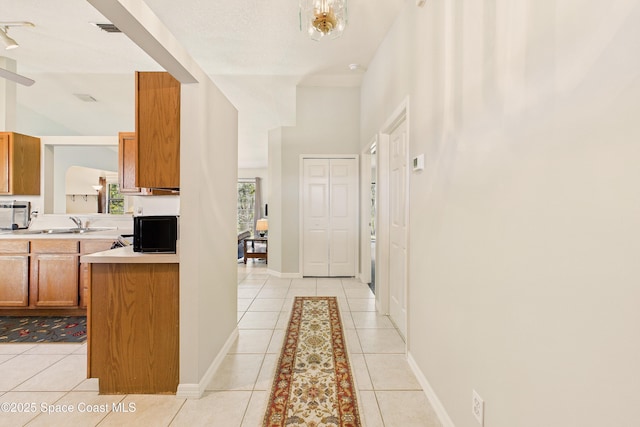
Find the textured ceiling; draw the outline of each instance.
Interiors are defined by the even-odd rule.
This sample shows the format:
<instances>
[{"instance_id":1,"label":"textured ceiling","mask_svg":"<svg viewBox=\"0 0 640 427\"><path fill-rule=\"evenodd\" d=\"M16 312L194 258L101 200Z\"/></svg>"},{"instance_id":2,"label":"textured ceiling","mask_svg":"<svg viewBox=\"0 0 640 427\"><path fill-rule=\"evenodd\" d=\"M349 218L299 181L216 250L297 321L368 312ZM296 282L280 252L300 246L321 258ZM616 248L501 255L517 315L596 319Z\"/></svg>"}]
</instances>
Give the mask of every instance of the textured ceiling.
<instances>
[{"instance_id":1,"label":"textured ceiling","mask_svg":"<svg viewBox=\"0 0 640 427\"><path fill-rule=\"evenodd\" d=\"M239 162L241 167L266 167L266 143L268 130L275 127L295 124L295 87L299 84L328 85L358 85L362 73L348 70L349 63L368 64L405 0L349 0L349 23L342 38L315 42L299 31L297 0L188 0L146 0L146 2L193 57L214 80L239 110ZM18 49L0 51L0 55L16 60L18 72L36 80L32 87L18 87L18 130L43 135L113 135L120 131L133 130L133 72L137 70L160 70L159 66L124 35L105 33L89 23L107 21L85 0L0 0L0 21L31 21L36 28L11 28L8 34L21 44ZM85 103L74 97L75 93L87 93L98 99L97 103Z\"/></svg>"}]
</instances>

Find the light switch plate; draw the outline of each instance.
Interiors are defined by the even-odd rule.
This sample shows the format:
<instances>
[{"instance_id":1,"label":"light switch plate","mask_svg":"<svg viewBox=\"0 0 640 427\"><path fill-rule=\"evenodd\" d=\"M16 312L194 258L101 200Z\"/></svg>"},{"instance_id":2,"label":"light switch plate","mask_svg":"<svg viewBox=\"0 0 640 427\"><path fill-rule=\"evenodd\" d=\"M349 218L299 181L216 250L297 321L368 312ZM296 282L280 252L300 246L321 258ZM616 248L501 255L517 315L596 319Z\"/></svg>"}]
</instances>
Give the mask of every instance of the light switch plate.
<instances>
[{"instance_id":1,"label":"light switch plate","mask_svg":"<svg viewBox=\"0 0 640 427\"><path fill-rule=\"evenodd\" d=\"M413 158L413 170L416 171L423 170L424 168L424 154L421 154Z\"/></svg>"},{"instance_id":2,"label":"light switch plate","mask_svg":"<svg viewBox=\"0 0 640 427\"><path fill-rule=\"evenodd\" d=\"M473 390L472 397L472 412L474 416L480 425L480 426L484 426L484 401L475 390Z\"/></svg>"}]
</instances>

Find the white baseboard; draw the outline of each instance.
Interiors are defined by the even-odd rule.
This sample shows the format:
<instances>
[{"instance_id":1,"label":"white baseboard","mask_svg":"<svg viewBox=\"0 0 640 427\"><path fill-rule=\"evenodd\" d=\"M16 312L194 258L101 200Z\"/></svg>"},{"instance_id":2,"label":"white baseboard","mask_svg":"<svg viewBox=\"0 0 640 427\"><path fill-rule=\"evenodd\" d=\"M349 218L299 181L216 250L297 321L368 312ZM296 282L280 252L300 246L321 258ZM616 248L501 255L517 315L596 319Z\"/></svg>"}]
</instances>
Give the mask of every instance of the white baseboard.
<instances>
[{"instance_id":1,"label":"white baseboard","mask_svg":"<svg viewBox=\"0 0 640 427\"><path fill-rule=\"evenodd\" d=\"M437 396L435 392L413 358L411 353L407 353L407 360L413 372L418 380L426 395L426 396L439 419L443 427L456 427L446 411L442 403Z\"/></svg>"},{"instance_id":2,"label":"white baseboard","mask_svg":"<svg viewBox=\"0 0 640 427\"><path fill-rule=\"evenodd\" d=\"M267 273L278 278L289 279L293 279L302 278L302 275L299 273L284 273L269 269L268 268Z\"/></svg>"},{"instance_id":3,"label":"white baseboard","mask_svg":"<svg viewBox=\"0 0 640 427\"><path fill-rule=\"evenodd\" d=\"M235 341L239 334L238 328L235 328L232 332L222 348L198 383L191 383L179 384L177 390L176 397L181 398L186 398L199 399L204 393L207 386L212 380L215 373L220 366L224 358Z\"/></svg>"}]
</instances>

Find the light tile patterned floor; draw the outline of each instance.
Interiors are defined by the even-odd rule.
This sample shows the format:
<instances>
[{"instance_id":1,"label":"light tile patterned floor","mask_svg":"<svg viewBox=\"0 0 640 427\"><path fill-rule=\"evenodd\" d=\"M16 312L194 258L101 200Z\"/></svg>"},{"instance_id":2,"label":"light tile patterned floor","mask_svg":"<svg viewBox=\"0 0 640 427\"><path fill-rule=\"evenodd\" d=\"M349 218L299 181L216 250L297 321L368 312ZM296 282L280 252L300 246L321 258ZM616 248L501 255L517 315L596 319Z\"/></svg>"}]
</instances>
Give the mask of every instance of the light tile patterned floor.
<instances>
[{"instance_id":1,"label":"light tile patterned floor","mask_svg":"<svg viewBox=\"0 0 640 427\"><path fill-rule=\"evenodd\" d=\"M0 426L79 426L158 426L257 427L261 425L294 296L303 295L337 296L357 387L362 421L366 427L440 427L440 423L407 363L404 353L404 342L388 318L376 314L374 297L367 286L354 279L279 279L267 274L264 262L251 262L238 266L238 314L239 336L201 400L187 400L169 396L132 395L122 396L100 396L97 392L97 380L86 380L86 346L81 344L0 344ZM103 412L104 407L111 408L111 404L119 404L121 408L135 408L135 412ZM75 408L73 413L60 412L48 414L43 409L60 410L64 407ZM11 413L3 403L11 403L10 409L36 409L31 412ZM36 403L36 408L26 404Z\"/></svg>"}]
</instances>

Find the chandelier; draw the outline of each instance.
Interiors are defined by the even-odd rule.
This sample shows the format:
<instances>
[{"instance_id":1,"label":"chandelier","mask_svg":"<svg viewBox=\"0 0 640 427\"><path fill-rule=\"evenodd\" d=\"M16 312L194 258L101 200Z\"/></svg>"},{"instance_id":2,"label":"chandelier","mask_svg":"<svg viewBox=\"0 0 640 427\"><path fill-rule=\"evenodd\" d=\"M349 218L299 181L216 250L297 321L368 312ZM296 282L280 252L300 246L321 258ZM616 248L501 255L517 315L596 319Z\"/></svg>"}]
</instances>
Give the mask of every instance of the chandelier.
<instances>
[{"instance_id":1,"label":"chandelier","mask_svg":"<svg viewBox=\"0 0 640 427\"><path fill-rule=\"evenodd\" d=\"M306 31L311 39L318 41L328 36L329 38L334 39L341 36L347 23L347 0L300 0L300 9L299 13L300 21L300 31Z\"/></svg>"}]
</instances>

